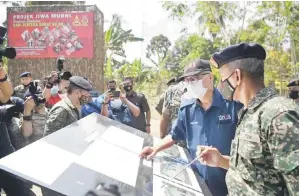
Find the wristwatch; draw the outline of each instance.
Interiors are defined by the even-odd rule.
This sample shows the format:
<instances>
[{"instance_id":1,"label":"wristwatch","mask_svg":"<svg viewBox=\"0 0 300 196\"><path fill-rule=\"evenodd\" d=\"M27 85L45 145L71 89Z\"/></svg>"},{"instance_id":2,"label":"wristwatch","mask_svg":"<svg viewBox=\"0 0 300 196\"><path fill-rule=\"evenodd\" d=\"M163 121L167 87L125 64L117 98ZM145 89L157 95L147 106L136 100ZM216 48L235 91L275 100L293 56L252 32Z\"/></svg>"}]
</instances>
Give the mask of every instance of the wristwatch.
<instances>
[{"instance_id":1,"label":"wristwatch","mask_svg":"<svg viewBox=\"0 0 300 196\"><path fill-rule=\"evenodd\" d=\"M102 104L105 105L109 104L107 103L109 102L104 102L103 100Z\"/></svg>"},{"instance_id":2,"label":"wristwatch","mask_svg":"<svg viewBox=\"0 0 300 196\"><path fill-rule=\"evenodd\" d=\"M23 116L23 120L30 121L32 120L32 116Z\"/></svg>"},{"instance_id":3,"label":"wristwatch","mask_svg":"<svg viewBox=\"0 0 300 196\"><path fill-rule=\"evenodd\" d=\"M8 77L7 73L3 79L0 79L0 82L4 82L7 81Z\"/></svg>"},{"instance_id":4,"label":"wristwatch","mask_svg":"<svg viewBox=\"0 0 300 196\"><path fill-rule=\"evenodd\" d=\"M146 126L151 126L151 124L146 124Z\"/></svg>"}]
</instances>

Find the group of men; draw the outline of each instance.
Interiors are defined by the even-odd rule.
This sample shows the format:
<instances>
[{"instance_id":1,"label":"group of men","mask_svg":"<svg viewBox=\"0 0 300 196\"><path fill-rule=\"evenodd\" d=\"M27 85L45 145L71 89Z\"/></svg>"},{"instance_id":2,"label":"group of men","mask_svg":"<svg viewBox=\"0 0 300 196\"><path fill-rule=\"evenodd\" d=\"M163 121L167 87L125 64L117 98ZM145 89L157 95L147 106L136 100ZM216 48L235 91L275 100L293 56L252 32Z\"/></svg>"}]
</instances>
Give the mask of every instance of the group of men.
<instances>
[{"instance_id":1,"label":"group of men","mask_svg":"<svg viewBox=\"0 0 300 196\"><path fill-rule=\"evenodd\" d=\"M214 196L237 195L299 195L299 107L293 100L277 95L275 89L264 86L264 61L266 57L265 49L258 44L241 43L237 45L230 46L219 52L213 54L210 60L197 59L186 66L182 76L169 82L169 86L164 96L161 109L157 108L162 114L160 129L162 141L158 146L144 148L139 156L150 159L159 152L176 144L186 147L192 156L198 160L193 167L205 181ZM24 73L20 76L23 86L15 87L15 93L4 69L0 67L0 102L5 106L0 107L1 126L0 149L1 158L20 148L75 122L81 118L95 112L150 134L150 126L151 113L146 97L142 94L134 91L132 78L125 78L117 90L117 83L113 80L107 81L107 91L99 97L91 98L92 84L86 79L79 76L73 76L69 73L60 75L54 72L44 80L44 90L36 85L35 94L32 93L32 78L30 73ZM29 184L13 177L4 171L0 171L0 188L5 190L7 196L34 195L30 190ZM291 99L298 100L299 96L299 80L293 80L289 86ZM214 87L214 77L211 69L212 65L220 71L221 81L218 89ZM20 115L20 129L10 124L15 124L12 120ZM51 191L42 189L43 196L58 195ZM45 98L47 109L44 102L36 101L39 95ZM23 139L24 143L18 141L18 137ZM11 97L12 93L19 97ZM19 133L19 137L11 133Z\"/></svg>"},{"instance_id":2,"label":"group of men","mask_svg":"<svg viewBox=\"0 0 300 196\"><path fill-rule=\"evenodd\" d=\"M42 85L37 81L34 80L30 72L25 72L20 75L21 84L13 89L9 81L5 71L2 67L4 73L3 82L8 84L1 89L2 94L8 94L3 101L0 95L1 105L12 106L12 113L9 118L5 123L7 134L1 139L6 138L6 146L0 149L3 152L1 158L37 140L71 124L88 115L95 112L112 119L145 132L150 133L150 121L151 115L149 106L146 97L141 93L135 92L133 88L133 79L129 78L125 78L120 87L121 92L115 97L117 84L113 79L107 83L108 91L102 95L96 98L91 98L92 85L87 79L79 76L74 76L69 72L64 72L60 74L53 72L49 76L45 77ZM0 177L0 189L4 190L8 196L33 195L35 194L29 189L33 186L30 183L21 181L1 170L4 177ZM59 195L53 191L42 188L42 192L44 196L48 196ZM2 115L7 116L6 109Z\"/></svg>"},{"instance_id":3,"label":"group of men","mask_svg":"<svg viewBox=\"0 0 300 196\"><path fill-rule=\"evenodd\" d=\"M299 195L299 108L297 102L299 95L298 79L293 81L289 85L291 99L277 95L275 88L264 86L264 61L266 57L265 49L259 44L242 43L230 46L212 55L210 61L199 59L193 62L185 68L184 73L177 81L184 81L169 87L165 95L162 112L161 132L168 133L159 145L152 147L145 147L139 155L143 158L151 159L159 152L170 147L179 141L186 141L187 147L192 157L200 160L194 164L196 170L205 181L213 196L224 196L228 194L234 196L272 195L277 196L282 195ZM213 85L213 77L211 66L217 68L221 76L221 81L217 90ZM174 114L178 108L176 120L170 118L168 107L173 104ZM168 121L173 125L171 129L165 128ZM178 92L181 97L169 98Z\"/></svg>"}]
</instances>

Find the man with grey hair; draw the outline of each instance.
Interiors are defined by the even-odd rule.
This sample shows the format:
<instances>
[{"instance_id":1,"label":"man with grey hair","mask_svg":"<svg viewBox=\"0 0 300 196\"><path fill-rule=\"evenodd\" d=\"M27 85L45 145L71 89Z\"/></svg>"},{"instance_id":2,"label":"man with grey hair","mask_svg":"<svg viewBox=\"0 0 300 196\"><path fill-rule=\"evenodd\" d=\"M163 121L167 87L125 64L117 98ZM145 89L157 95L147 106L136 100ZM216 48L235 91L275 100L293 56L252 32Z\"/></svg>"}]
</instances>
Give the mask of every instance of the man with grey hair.
<instances>
[{"instance_id":1,"label":"man with grey hair","mask_svg":"<svg viewBox=\"0 0 300 196\"><path fill-rule=\"evenodd\" d=\"M299 194L299 107L291 100L277 95L274 89L264 86L264 62L266 55L265 49L258 44L241 43L241 44L230 46L220 52L214 54L211 59L211 63L220 71L222 82L222 89L229 89L229 93L228 98L243 103L244 107L240 113L235 136L232 142L230 157L221 154L216 148L205 146L198 146L196 155L201 157L199 159L201 163L213 167L220 167L228 170L226 177L226 182L229 195L237 196L244 195L250 196L259 195L290 195L295 196Z\"/></svg>"}]
</instances>

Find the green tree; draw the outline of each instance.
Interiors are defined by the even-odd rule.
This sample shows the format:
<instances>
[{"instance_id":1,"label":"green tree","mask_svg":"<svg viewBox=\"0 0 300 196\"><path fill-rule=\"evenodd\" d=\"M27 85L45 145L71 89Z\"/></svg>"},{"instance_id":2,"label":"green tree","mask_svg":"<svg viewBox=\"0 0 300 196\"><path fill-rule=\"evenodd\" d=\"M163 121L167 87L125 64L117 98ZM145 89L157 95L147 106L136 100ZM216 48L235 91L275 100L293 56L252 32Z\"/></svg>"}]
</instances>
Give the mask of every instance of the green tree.
<instances>
[{"instance_id":1,"label":"green tree","mask_svg":"<svg viewBox=\"0 0 300 196\"><path fill-rule=\"evenodd\" d=\"M126 54L124 48L124 44L126 43L133 42L142 41L145 39L136 37L132 34L132 30L124 30L122 26L122 20L120 16L116 14L114 14L109 28L108 29L105 33L105 55L106 53L105 60L105 76L110 78L113 74L114 69L118 68L125 64L126 60Z\"/></svg>"},{"instance_id":2,"label":"green tree","mask_svg":"<svg viewBox=\"0 0 300 196\"><path fill-rule=\"evenodd\" d=\"M217 49L214 45L212 41L208 40L197 34L192 34L190 35L181 37L176 41L174 46L169 53L166 61L166 65L168 69L172 71L172 76L178 76L182 75L185 66L189 64L192 61L198 58L209 60L212 54L217 51Z\"/></svg>"},{"instance_id":3,"label":"green tree","mask_svg":"<svg viewBox=\"0 0 300 196\"><path fill-rule=\"evenodd\" d=\"M147 50L146 57L153 63L158 67L159 67L166 57L169 50L169 48L171 45L171 43L167 37L161 34L159 35L154 37L150 40L150 44L148 45L147 46ZM153 59L156 58L158 59Z\"/></svg>"}]
</instances>

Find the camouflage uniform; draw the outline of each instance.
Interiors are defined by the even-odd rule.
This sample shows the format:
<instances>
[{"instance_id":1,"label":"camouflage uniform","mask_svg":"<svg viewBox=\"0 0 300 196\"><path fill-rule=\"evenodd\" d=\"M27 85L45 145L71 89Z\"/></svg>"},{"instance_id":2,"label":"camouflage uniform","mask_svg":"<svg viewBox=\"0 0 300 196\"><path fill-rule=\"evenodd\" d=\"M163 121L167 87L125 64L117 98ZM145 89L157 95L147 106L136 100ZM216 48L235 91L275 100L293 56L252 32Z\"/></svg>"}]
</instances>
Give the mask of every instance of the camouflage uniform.
<instances>
[{"instance_id":1,"label":"camouflage uniform","mask_svg":"<svg viewBox=\"0 0 300 196\"><path fill-rule=\"evenodd\" d=\"M29 86L25 87L24 85L20 85L14 88L15 93L14 96L17 97L21 98L21 99L25 100L24 96L25 92L29 89Z\"/></svg>"},{"instance_id":2,"label":"camouflage uniform","mask_svg":"<svg viewBox=\"0 0 300 196\"><path fill-rule=\"evenodd\" d=\"M167 129L167 134L171 131L172 127L172 124L177 120L178 112L180 108L182 97L185 91L184 90L185 88L180 84L176 84L178 85L173 85L169 86L165 94L163 108L162 112L165 116L166 115L170 116L171 121L169 123ZM186 148L186 143L185 141L181 141L176 144Z\"/></svg>"},{"instance_id":3,"label":"camouflage uniform","mask_svg":"<svg viewBox=\"0 0 300 196\"><path fill-rule=\"evenodd\" d=\"M47 114L48 112L46 108L44 109L46 110L44 114L40 114L34 111L33 110L32 117L32 135L27 138L25 138L24 146L28 145L42 138L43 137L44 129L47 117ZM23 119L21 116L20 121L20 127L22 127Z\"/></svg>"},{"instance_id":4,"label":"camouflage uniform","mask_svg":"<svg viewBox=\"0 0 300 196\"><path fill-rule=\"evenodd\" d=\"M155 108L160 115L162 114L163 105L164 101L165 93L163 94L159 97L159 100Z\"/></svg>"},{"instance_id":5,"label":"camouflage uniform","mask_svg":"<svg viewBox=\"0 0 300 196\"><path fill-rule=\"evenodd\" d=\"M15 98L16 97L18 97L24 100L25 100L24 93L25 95L25 93L29 88L29 86L25 87L24 85L20 85L14 88L15 95L14 93ZM42 92L42 90L40 86L37 86L37 90L38 92Z\"/></svg>"},{"instance_id":6,"label":"camouflage uniform","mask_svg":"<svg viewBox=\"0 0 300 196\"><path fill-rule=\"evenodd\" d=\"M268 196L299 195L299 120L298 106L289 99L276 95L275 89L270 88L263 88L250 103L248 108L240 112L238 126L236 132L235 138L232 142L230 160L230 167L226 176L226 182L230 196L254 196L259 195Z\"/></svg>"},{"instance_id":7,"label":"camouflage uniform","mask_svg":"<svg viewBox=\"0 0 300 196\"><path fill-rule=\"evenodd\" d=\"M60 101L52 107L48 114L48 118L47 118L44 130L44 136L46 136L75 122L81 118L80 113L76 107L74 107L69 98L65 98Z\"/></svg>"}]
</instances>

